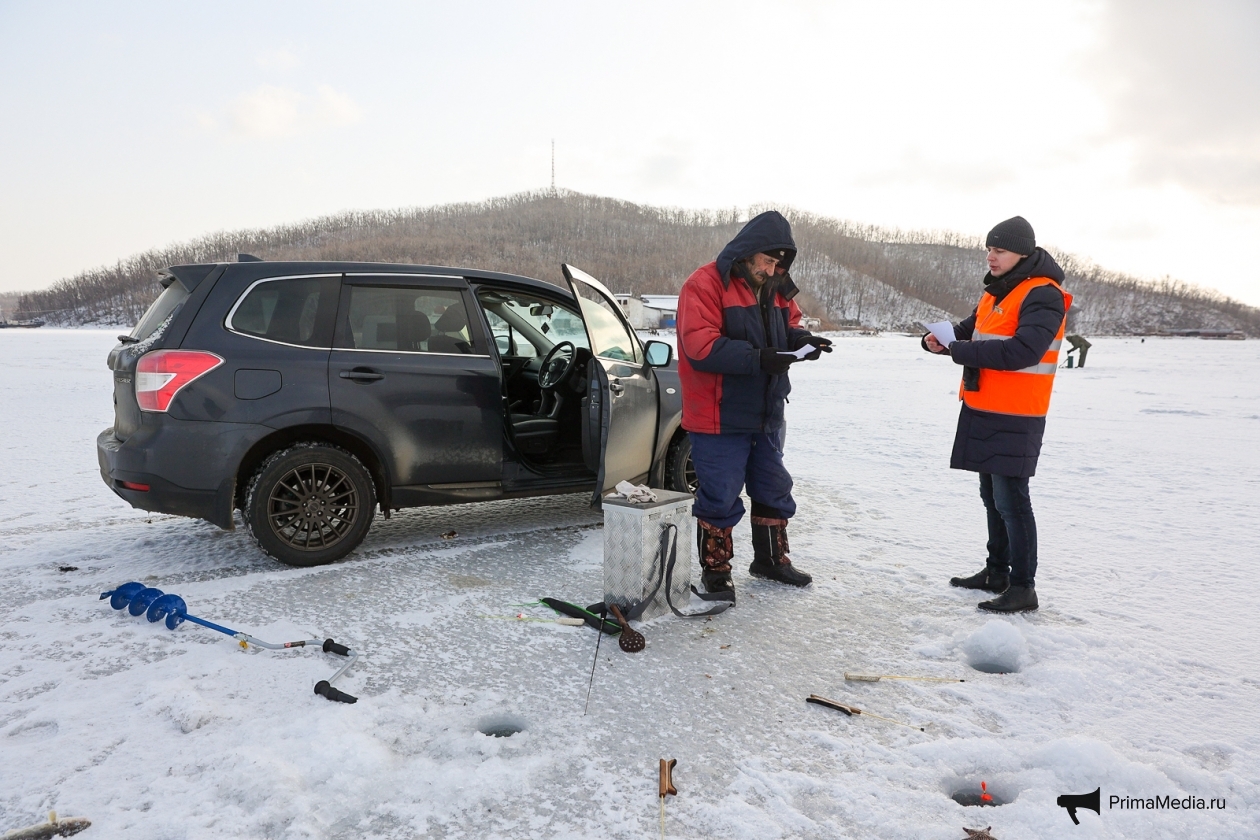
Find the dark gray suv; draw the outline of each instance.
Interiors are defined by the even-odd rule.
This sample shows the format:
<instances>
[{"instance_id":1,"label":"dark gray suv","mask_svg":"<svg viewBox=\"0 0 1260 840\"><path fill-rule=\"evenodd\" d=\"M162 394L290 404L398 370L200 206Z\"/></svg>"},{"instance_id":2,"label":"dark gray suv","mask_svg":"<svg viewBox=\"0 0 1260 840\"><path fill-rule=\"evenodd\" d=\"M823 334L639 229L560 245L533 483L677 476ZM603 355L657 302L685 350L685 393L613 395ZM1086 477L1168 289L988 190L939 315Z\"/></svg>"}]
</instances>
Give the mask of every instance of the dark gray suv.
<instances>
[{"instance_id":1,"label":"dark gray suv","mask_svg":"<svg viewBox=\"0 0 1260 840\"><path fill-rule=\"evenodd\" d=\"M606 287L571 265L561 267L570 291L526 277L442 267L334 262L267 262L243 256L238 263L174 266L161 277L165 289L137 325L108 356L114 379L115 424L96 441L102 477L112 490L136 508L205 519L230 530L236 508L263 549L285 564L309 567L346 556L364 538L378 504L384 516L404 507L591 491L593 505L621 479L684 490L694 482L671 346L660 341L642 344Z\"/></svg>"}]
</instances>

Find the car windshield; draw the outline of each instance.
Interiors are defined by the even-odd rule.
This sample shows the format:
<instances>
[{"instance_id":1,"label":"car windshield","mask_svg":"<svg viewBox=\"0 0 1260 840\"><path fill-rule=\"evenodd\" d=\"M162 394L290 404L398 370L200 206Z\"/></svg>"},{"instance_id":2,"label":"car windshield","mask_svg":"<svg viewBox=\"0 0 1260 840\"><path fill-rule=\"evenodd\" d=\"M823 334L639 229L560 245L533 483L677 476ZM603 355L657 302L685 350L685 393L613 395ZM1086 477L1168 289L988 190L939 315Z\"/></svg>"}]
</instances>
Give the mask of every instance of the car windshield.
<instances>
[{"instance_id":1,"label":"car windshield","mask_svg":"<svg viewBox=\"0 0 1260 840\"><path fill-rule=\"evenodd\" d=\"M576 312L547 299L522 293L484 288L478 292L478 299L487 316L496 346L501 355L532 358L544 355L560 342L568 341L579 347L590 349L584 325Z\"/></svg>"}]
</instances>

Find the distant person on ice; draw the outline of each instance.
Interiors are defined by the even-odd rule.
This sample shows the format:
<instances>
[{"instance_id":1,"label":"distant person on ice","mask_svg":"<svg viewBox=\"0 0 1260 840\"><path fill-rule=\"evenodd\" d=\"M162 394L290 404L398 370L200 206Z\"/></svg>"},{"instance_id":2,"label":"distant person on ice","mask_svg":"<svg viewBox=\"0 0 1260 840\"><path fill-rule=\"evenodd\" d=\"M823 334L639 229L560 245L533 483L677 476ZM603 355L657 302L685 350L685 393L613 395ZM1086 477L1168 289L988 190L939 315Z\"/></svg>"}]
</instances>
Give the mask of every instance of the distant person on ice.
<instances>
[{"instance_id":1,"label":"distant person on ice","mask_svg":"<svg viewBox=\"0 0 1260 840\"><path fill-rule=\"evenodd\" d=\"M972 315L953 327L957 340L944 347L931 333L923 337L924 350L947 355L964 367L960 395L962 402L950 467L979 472L980 492L987 513L988 535L986 568L967 578L951 578L950 585L996 593L998 597L978 604L983 611L1007 613L1036 610L1037 531L1029 494L1029 478L1035 473L1071 296L1061 288L1065 273L1048 253L1035 245L1034 228L1018 215L995 226L986 237L988 273L984 278L985 288Z\"/></svg>"},{"instance_id":2,"label":"distant person on ice","mask_svg":"<svg viewBox=\"0 0 1260 840\"><path fill-rule=\"evenodd\" d=\"M787 271L797 253L789 223L779 212L767 211L750 220L714 261L698 268L682 286L677 309L678 365L683 401L683 428L689 432L692 459L699 488L694 506L703 583L708 592L731 591L732 529L746 512L739 493L745 486L752 503L753 560L748 573L799 587L811 584L812 577L793 566L788 555L787 522L795 513L791 477L783 464L784 404L790 389L788 369L798 358L785 352L814 347L804 358L811 361L832 350L830 341L799 327L801 312L792 299L798 291Z\"/></svg>"}]
</instances>

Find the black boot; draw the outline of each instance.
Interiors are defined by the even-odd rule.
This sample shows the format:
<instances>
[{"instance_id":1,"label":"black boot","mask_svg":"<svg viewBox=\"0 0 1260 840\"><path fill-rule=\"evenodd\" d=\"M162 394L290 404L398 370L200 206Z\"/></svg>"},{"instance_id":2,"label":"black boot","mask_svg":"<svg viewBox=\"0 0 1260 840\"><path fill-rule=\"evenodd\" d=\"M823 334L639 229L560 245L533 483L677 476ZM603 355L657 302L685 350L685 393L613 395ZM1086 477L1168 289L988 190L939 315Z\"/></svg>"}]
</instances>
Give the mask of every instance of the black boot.
<instances>
[{"instance_id":1,"label":"black boot","mask_svg":"<svg viewBox=\"0 0 1260 840\"><path fill-rule=\"evenodd\" d=\"M794 586L803 587L812 583L812 576L794 568L788 555L789 548L786 533L787 519L753 516L751 520L754 552L754 560L749 568L750 575L780 582Z\"/></svg>"},{"instance_id":2,"label":"black boot","mask_svg":"<svg viewBox=\"0 0 1260 840\"><path fill-rule=\"evenodd\" d=\"M983 611L1001 613L1010 613L1036 611L1039 606L1034 586L1025 586L1011 585L997 598L979 603L978 608Z\"/></svg>"},{"instance_id":3,"label":"black boot","mask_svg":"<svg viewBox=\"0 0 1260 840\"><path fill-rule=\"evenodd\" d=\"M733 556L733 545L731 535L732 527L719 528L701 520L697 520L698 551L701 568L701 579L707 593L735 591L731 575L731 560Z\"/></svg>"},{"instance_id":4,"label":"black boot","mask_svg":"<svg viewBox=\"0 0 1260 840\"><path fill-rule=\"evenodd\" d=\"M972 576L964 578L956 577L950 579L950 586L986 591L999 594L1005 591L1009 584L1009 575L987 568Z\"/></svg>"}]
</instances>

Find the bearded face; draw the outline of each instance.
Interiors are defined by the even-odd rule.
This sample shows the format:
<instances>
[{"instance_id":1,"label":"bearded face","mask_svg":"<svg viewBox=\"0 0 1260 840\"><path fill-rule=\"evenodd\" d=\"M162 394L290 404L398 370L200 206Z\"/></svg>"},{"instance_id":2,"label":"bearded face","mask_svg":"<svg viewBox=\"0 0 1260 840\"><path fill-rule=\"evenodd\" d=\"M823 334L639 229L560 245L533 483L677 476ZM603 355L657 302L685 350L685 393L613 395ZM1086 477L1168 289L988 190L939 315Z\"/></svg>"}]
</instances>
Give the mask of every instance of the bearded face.
<instances>
[{"instance_id":1,"label":"bearded face","mask_svg":"<svg viewBox=\"0 0 1260 840\"><path fill-rule=\"evenodd\" d=\"M747 270L745 278L755 290L761 288L775 273L779 263L778 259L762 253L758 253L742 261Z\"/></svg>"}]
</instances>

